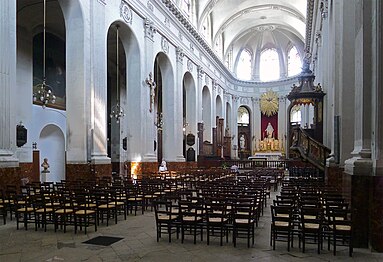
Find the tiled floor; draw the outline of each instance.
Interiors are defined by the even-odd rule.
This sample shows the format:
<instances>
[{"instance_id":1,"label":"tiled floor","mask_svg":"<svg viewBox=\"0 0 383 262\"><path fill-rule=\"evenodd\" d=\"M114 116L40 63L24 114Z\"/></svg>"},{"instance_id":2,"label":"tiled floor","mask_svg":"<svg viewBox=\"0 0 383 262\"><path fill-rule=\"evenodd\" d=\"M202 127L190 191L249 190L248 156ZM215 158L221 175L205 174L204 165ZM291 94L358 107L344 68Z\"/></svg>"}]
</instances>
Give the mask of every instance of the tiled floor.
<instances>
[{"instance_id":1,"label":"tiled floor","mask_svg":"<svg viewBox=\"0 0 383 262\"><path fill-rule=\"evenodd\" d=\"M70 226L66 234L61 231L54 232L53 226L49 226L46 233L42 230L34 231L33 227L27 231L23 230L16 230L15 221L7 221L7 225L0 225L0 262L23 261L133 261L240 261L347 261L383 261L383 254L372 252L367 249L354 249L354 254L352 258L348 257L348 249L340 246L337 256L333 256L332 251L323 250L321 255L316 254L316 245L308 245L304 254L297 248L293 248L290 253L286 251L286 243L278 243L275 252L269 245L270 223L270 213L269 205L256 230L256 238L254 247L247 248L246 239L240 239L235 249L231 241L219 247L219 239L212 239L209 247L204 240L194 245L192 238L187 236L184 245L174 237L172 243L168 243L166 235L157 244L153 212L147 212L143 215L130 215L125 222L120 215L118 223L107 226L101 225L96 233L92 227L87 234L81 233L75 234ZM124 237L124 239L107 247L84 244L82 242L99 235Z\"/></svg>"}]
</instances>

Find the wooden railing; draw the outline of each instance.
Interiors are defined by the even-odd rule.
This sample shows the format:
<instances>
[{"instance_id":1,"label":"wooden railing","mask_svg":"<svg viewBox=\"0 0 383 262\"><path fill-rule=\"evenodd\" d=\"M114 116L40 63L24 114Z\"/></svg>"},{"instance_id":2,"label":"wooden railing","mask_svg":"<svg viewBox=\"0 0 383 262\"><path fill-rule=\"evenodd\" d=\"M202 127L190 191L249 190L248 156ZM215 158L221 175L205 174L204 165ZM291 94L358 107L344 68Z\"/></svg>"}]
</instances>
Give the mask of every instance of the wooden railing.
<instances>
[{"instance_id":1,"label":"wooden railing","mask_svg":"<svg viewBox=\"0 0 383 262\"><path fill-rule=\"evenodd\" d=\"M291 145L290 149L299 152L300 156L321 170L324 171L326 164L326 159L330 156L331 150L319 142L314 139L300 127L294 127L292 130L292 138Z\"/></svg>"},{"instance_id":2,"label":"wooden railing","mask_svg":"<svg viewBox=\"0 0 383 262\"><path fill-rule=\"evenodd\" d=\"M239 169L244 170L250 170L262 167L269 168L277 168L284 169L288 168L288 161L284 160L266 161L268 160L253 159L255 160L227 160L221 161L221 166L226 166L229 168L234 165L236 165Z\"/></svg>"}]
</instances>

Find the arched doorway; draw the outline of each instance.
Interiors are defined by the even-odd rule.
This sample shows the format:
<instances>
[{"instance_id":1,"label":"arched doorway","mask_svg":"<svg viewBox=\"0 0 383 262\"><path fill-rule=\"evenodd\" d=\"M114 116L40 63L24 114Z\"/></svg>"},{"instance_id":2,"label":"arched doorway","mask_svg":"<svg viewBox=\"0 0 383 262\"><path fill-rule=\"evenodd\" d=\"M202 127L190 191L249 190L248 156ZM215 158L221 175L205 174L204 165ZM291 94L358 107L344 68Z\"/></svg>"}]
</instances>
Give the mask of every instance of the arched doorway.
<instances>
[{"instance_id":1,"label":"arched doorway","mask_svg":"<svg viewBox=\"0 0 383 262\"><path fill-rule=\"evenodd\" d=\"M202 118L204 125L204 140L207 141L212 142L212 125L211 106L211 97L209 89L207 86L204 86L202 92Z\"/></svg>"},{"instance_id":2,"label":"arched doorway","mask_svg":"<svg viewBox=\"0 0 383 262\"><path fill-rule=\"evenodd\" d=\"M62 131L57 125L48 124L41 130L38 143L40 151L40 157L41 163L44 158L48 159L50 173L46 174L46 181L53 182L59 182L65 179L65 140L64 135ZM44 180L41 176L40 181Z\"/></svg>"},{"instance_id":3,"label":"arched doorway","mask_svg":"<svg viewBox=\"0 0 383 262\"><path fill-rule=\"evenodd\" d=\"M250 118L251 120L250 112L248 108L244 106L240 106L238 109L237 113L237 117L238 139L238 157L241 159L247 159L251 154L251 125Z\"/></svg>"},{"instance_id":4,"label":"arched doorway","mask_svg":"<svg viewBox=\"0 0 383 262\"><path fill-rule=\"evenodd\" d=\"M120 37L121 28L119 24L116 23L111 25L108 31L107 40L107 120L107 149L108 157L111 158L112 168L112 172L118 174L120 173L122 139L120 130L126 113L121 101L122 93L126 94L126 59L125 50Z\"/></svg>"},{"instance_id":5,"label":"arched doorway","mask_svg":"<svg viewBox=\"0 0 383 262\"><path fill-rule=\"evenodd\" d=\"M183 81L183 150L186 161L196 161L196 139L195 141L197 125L196 118L196 96L195 83L193 78L190 72L186 72L184 76ZM186 139L188 136L189 140L187 142ZM193 135L194 137L194 144L193 141Z\"/></svg>"}]
</instances>

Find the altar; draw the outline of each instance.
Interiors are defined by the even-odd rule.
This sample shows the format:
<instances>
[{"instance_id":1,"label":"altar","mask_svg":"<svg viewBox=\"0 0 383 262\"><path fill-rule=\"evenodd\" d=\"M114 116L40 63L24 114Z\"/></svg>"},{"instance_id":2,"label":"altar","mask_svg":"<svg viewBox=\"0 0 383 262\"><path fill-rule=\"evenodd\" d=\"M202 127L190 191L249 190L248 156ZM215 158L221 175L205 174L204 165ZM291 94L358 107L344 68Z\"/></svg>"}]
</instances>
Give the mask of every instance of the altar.
<instances>
[{"instance_id":1,"label":"altar","mask_svg":"<svg viewBox=\"0 0 383 262\"><path fill-rule=\"evenodd\" d=\"M251 156L247 158L250 160L261 160L265 159L269 161L277 161L282 159L282 153L280 152L258 152Z\"/></svg>"}]
</instances>

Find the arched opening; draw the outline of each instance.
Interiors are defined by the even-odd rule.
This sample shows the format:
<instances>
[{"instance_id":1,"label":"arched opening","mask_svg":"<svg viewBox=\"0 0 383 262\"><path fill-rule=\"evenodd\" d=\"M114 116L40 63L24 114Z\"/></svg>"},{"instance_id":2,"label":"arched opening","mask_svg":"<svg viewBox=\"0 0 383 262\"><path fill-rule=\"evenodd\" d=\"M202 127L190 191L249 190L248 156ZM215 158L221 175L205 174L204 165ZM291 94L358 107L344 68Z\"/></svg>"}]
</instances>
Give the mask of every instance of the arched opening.
<instances>
[{"instance_id":1,"label":"arched opening","mask_svg":"<svg viewBox=\"0 0 383 262\"><path fill-rule=\"evenodd\" d=\"M172 67L169 58L164 53L160 53L155 57L154 70L154 80L156 83L155 94L154 109L156 132L155 144L158 162L161 162L163 158L167 161L176 160L176 154L178 153L182 154L182 140L176 142L175 139L176 133L174 132L182 132L182 127L177 131L174 127L176 114L180 114L181 111L175 112L174 107L168 106L171 102L174 95L174 77ZM174 143L177 143L176 148L175 147ZM183 110L181 106L179 110Z\"/></svg>"},{"instance_id":2,"label":"arched opening","mask_svg":"<svg viewBox=\"0 0 383 262\"><path fill-rule=\"evenodd\" d=\"M236 70L236 74L239 79L246 80L251 80L252 70L252 56L251 52L247 49L243 49L239 57Z\"/></svg>"},{"instance_id":3,"label":"arched opening","mask_svg":"<svg viewBox=\"0 0 383 262\"><path fill-rule=\"evenodd\" d=\"M211 106L211 97L209 89L207 86L204 86L202 92L202 118L204 125L204 141L207 141L212 142L212 125Z\"/></svg>"},{"instance_id":4,"label":"arched opening","mask_svg":"<svg viewBox=\"0 0 383 262\"><path fill-rule=\"evenodd\" d=\"M247 159L251 154L251 127L250 118L251 120L250 112L248 108L244 106L240 106L238 109L237 113L237 117L238 139L238 157L241 159Z\"/></svg>"},{"instance_id":5,"label":"arched opening","mask_svg":"<svg viewBox=\"0 0 383 262\"><path fill-rule=\"evenodd\" d=\"M196 98L195 83L193 77L188 71L184 76L183 81L183 151L186 161L196 161L196 143L195 145L196 129L197 124L196 121ZM194 135L194 143L192 139ZM187 137L189 138L187 142Z\"/></svg>"},{"instance_id":6,"label":"arched opening","mask_svg":"<svg viewBox=\"0 0 383 262\"><path fill-rule=\"evenodd\" d=\"M40 151L40 162L42 162L44 158L48 158L49 168L50 173L41 173L40 182L59 182L65 179L65 140L64 135L62 131L59 127L55 125L49 124L42 129L40 133L38 143ZM42 166L41 169L42 172Z\"/></svg>"},{"instance_id":7,"label":"arched opening","mask_svg":"<svg viewBox=\"0 0 383 262\"><path fill-rule=\"evenodd\" d=\"M124 107L121 103L122 92L126 94L126 59L125 50L119 35L121 29L119 25L115 24L110 26L107 37L107 155L111 158L112 166L112 173L120 174L121 152L122 139L120 130L124 119L125 113Z\"/></svg>"},{"instance_id":8,"label":"arched opening","mask_svg":"<svg viewBox=\"0 0 383 262\"><path fill-rule=\"evenodd\" d=\"M280 70L279 57L278 52L274 49L266 49L261 53L260 58L260 80L263 81L269 81L278 80L280 77Z\"/></svg>"},{"instance_id":9,"label":"arched opening","mask_svg":"<svg viewBox=\"0 0 383 262\"><path fill-rule=\"evenodd\" d=\"M220 117L221 119L223 116L222 101L221 97L219 96L217 96L216 99L216 116Z\"/></svg>"}]
</instances>

